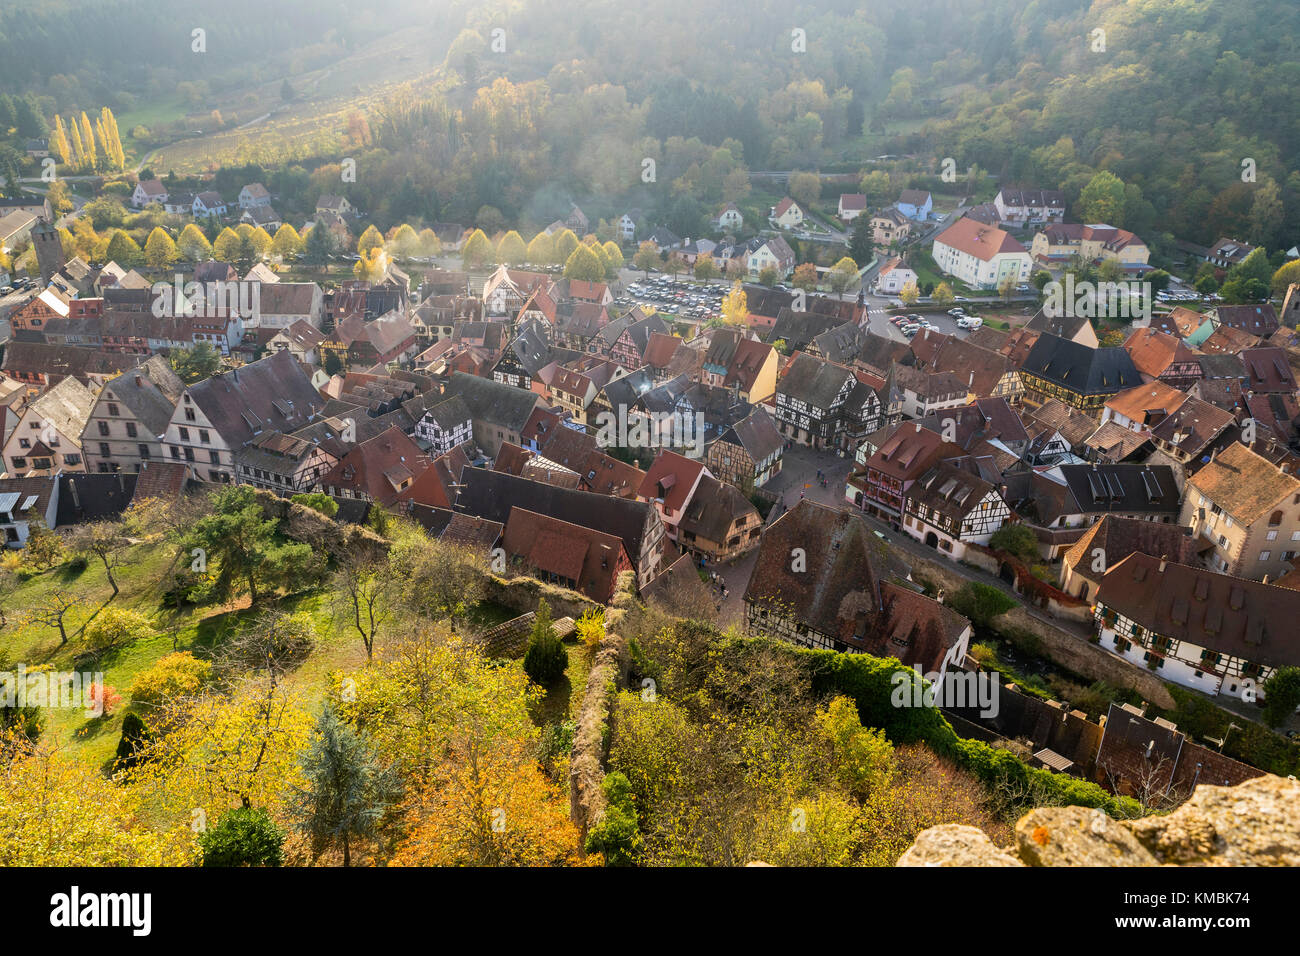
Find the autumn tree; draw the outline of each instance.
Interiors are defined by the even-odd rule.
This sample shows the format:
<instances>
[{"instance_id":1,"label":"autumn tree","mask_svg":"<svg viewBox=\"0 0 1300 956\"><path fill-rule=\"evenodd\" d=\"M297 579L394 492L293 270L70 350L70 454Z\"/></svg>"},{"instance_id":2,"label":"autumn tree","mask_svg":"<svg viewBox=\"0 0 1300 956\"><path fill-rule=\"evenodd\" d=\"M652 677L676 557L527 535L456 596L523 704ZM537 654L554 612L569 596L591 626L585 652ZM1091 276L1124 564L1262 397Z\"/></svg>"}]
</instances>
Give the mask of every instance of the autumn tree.
<instances>
[{"instance_id":1,"label":"autumn tree","mask_svg":"<svg viewBox=\"0 0 1300 956\"><path fill-rule=\"evenodd\" d=\"M647 279L651 270L657 270L663 265L663 261L655 244L649 241L643 241L634 256L632 264L644 273Z\"/></svg>"},{"instance_id":2,"label":"autumn tree","mask_svg":"<svg viewBox=\"0 0 1300 956\"><path fill-rule=\"evenodd\" d=\"M378 249L382 250L384 246L384 238L377 228L373 224L367 226L359 238L357 244L357 253L364 258L374 250Z\"/></svg>"},{"instance_id":3,"label":"autumn tree","mask_svg":"<svg viewBox=\"0 0 1300 956\"><path fill-rule=\"evenodd\" d=\"M174 349L168 359L173 369L184 384L190 385L210 377L221 368L221 355L209 342L199 342L191 349Z\"/></svg>"},{"instance_id":4,"label":"autumn tree","mask_svg":"<svg viewBox=\"0 0 1300 956\"><path fill-rule=\"evenodd\" d=\"M818 280L816 265L811 262L805 262L795 268L791 282L797 288L811 292L817 288Z\"/></svg>"},{"instance_id":5,"label":"autumn tree","mask_svg":"<svg viewBox=\"0 0 1300 956\"><path fill-rule=\"evenodd\" d=\"M27 610L24 616L24 625L41 625L58 630L60 638L60 648L68 644L67 621L68 614L81 603L74 594L59 588L54 588L43 596Z\"/></svg>"},{"instance_id":6,"label":"autumn tree","mask_svg":"<svg viewBox=\"0 0 1300 956\"><path fill-rule=\"evenodd\" d=\"M392 530L393 543L389 551L388 572L398 588L401 602L405 608L429 620L448 619L452 627L485 595L486 562L477 553L429 538L420 527L398 522Z\"/></svg>"},{"instance_id":7,"label":"autumn tree","mask_svg":"<svg viewBox=\"0 0 1300 956\"><path fill-rule=\"evenodd\" d=\"M494 261L495 255L490 242L481 229L475 229L462 248L462 261L466 269L483 269Z\"/></svg>"},{"instance_id":8,"label":"autumn tree","mask_svg":"<svg viewBox=\"0 0 1300 956\"><path fill-rule=\"evenodd\" d=\"M120 229L114 232L109 242L106 252L108 259L128 268L142 264L144 260L144 255L140 247L132 237L124 231Z\"/></svg>"},{"instance_id":9,"label":"autumn tree","mask_svg":"<svg viewBox=\"0 0 1300 956\"><path fill-rule=\"evenodd\" d=\"M905 306L912 306L919 300L920 294L917 285L914 281L908 281L899 292L899 297Z\"/></svg>"},{"instance_id":10,"label":"autumn tree","mask_svg":"<svg viewBox=\"0 0 1300 956\"><path fill-rule=\"evenodd\" d=\"M210 259L212 255L212 247L203 233L195 223L191 222L187 224L181 232L177 244L178 251L185 261L192 262L201 262Z\"/></svg>"},{"instance_id":11,"label":"autumn tree","mask_svg":"<svg viewBox=\"0 0 1300 956\"><path fill-rule=\"evenodd\" d=\"M695 264L694 271L695 278L705 281L709 281L719 276L719 271L713 259L712 255L706 254L698 257Z\"/></svg>"},{"instance_id":12,"label":"autumn tree","mask_svg":"<svg viewBox=\"0 0 1300 956\"><path fill-rule=\"evenodd\" d=\"M523 663L525 672L539 685L546 686L554 684L564 673L568 664L568 653L555 633L549 604L543 598L539 602L535 615L532 632Z\"/></svg>"},{"instance_id":13,"label":"autumn tree","mask_svg":"<svg viewBox=\"0 0 1300 956\"><path fill-rule=\"evenodd\" d=\"M596 282L602 280L605 276L605 269L597 255L590 246L579 243L573 250L565 262L563 274L566 278Z\"/></svg>"},{"instance_id":14,"label":"autumn tree","mask_svg":"<svg viewBox=\"0 0 1300 956\"><path fill-rule=\"evenodd\" d=\"M121 521L98 520L76 525L67 543L72 551L99 559L115 596L121 591L112 572L131 551L131 542Z\"/></svg>"},{"instance_id":15,"label":"autumn tree","mask_svg":"<svg viewBox=\"0 0 1300 956\"><path fill-rule=\"evenodd\" d=\"M212 246L214 256L217 261L230 263L236 261L240 257L241 238L238 233L228 227L224 227L218 235Z\"/></svg>"},{"instance_id":16,"label":"autumn tree","mask_svg":"<svg viewBox=\"0 0 1300 956\"><path fill-rule=\"evenodd\" d=\"M555 264L555 250L551 236L544 232L539 232L528 244L526 252L526 261L536 267L545 267Z\"/></svg>"},{"instance_id":17,"label":"autumn tree","mask_svg":"<svg viewBox=\"0 0 1300 956\"><path fill-rule=\"evenodd\" d=\"M618 271L624 268L625 264L625 259L621 249L614 241L605 241L601 247L603 251L608 267L610 276L617 275Z\"/></svg>"},{"instance_id":18,"label":"autumn tree","mask_svg":"<svg viewBox=\"0 0 1300 956\"><path fill-rule=\"evenodd\" d=\"M517 267L527 260L528 251L520 235L516 230L511 230L503 235L497 247L496 258L499 263L513 267Z\"/></svg>"},{"instance_id":19,"label":"autumn tree","mask_svg":"<svg viewBox=\"0 0 1300 956\"><path fill-rule=\"evenodd\" d=\"M141 866L184 865L194 862L195 856L188 821L161 825L148 820L141 792L115 784L96 768L53 747L10 734L0 745L7 758L0 761L0 866Z\"/></svg>"},{"instance_id":20,"label":"autumn tree","mask_svg":"<svg viewBox=\"0 0 1300 956\"><path fill-rule=\"evenodd\" d=\"M740 326L746 324L748 318L747 295L740 281L735 281L731 289L723 298L721 302L721 315L724 322L732 326Z\"/></svg>"},{"instance_id":21,"label":"autumn tree","mask_svg":"<svg viewBox=\"0 0 1300 956\"><path fill-rule=\"evenodd\" d=\"M817 201L821 195L821 179L819 174L815 172L794 172L789 179L789 195L802 205L805 210Z\"/></svg>"},{"instance_id":22,"label":"autumn tree","mask_svg":"<svg viewBox=\"0 0 1300 956\"><path fill-rule=\"evenodd\" d=\"M202 852L202 866L207 867L277 867L283 864L283 845L286 835L284 829L278 826L263 809L237 807L221 814L214 825L206 828L199 834L198 842Z\"/></svg>"},{"instance_id":23,"label":"autumn tree","mask_svg":"<svg viewBox=\"0 0 1300 956\"><path fill-rule=\"evenodd\" d=\"M331 592L334 598L336 616L346 622L346 626L356 631L365 648L368 661L373 659L376 636L392 614L398 594L399 578L392 574L384 562L368 561L355 556L350 556L342 560L333 580Z\"/></svg>"},{"instance_id":24,"label":"autumn tree","mask_svg":"<svg viewBox=\"0 0 1300 956\"><path fill-rule=\"evenodd\" d=\"M837 261L831 269L828 275L828 281L832 290L837 294L842 294L857 280L858 272L858 264L851 258L846 256Z\"/></svg>"},{"instance_id":25,"label":"autumn tree","mask_svg":"<svg viewBox=\"0 0 1300 956\"><path fill-rule=\"evenodd\" d=\"M211 497L212 513L198 520L183 538L183 550L192 553L197 549L207 566L216 565L215 594L224 599L246 590L255 605L267 588L310 576L304 573L319 560L308 544L277 540L277 523L264 517L261 506L250 486L226 486Z\"/></svg>"},{"instance_id":26,"label":"autumn tree","mask_svg":"<svg viewBox=\"0 0 1300 956\"><path fill-rule=\"evenodd\" d=\"M934 304L941 308L949 306L954 300L954 294L951 286L946 282L940 282L935 288L932 294L931 299Z\"/></svg>"},{"instance_id":27,"label":"autumn tree","mask_svg":"<svg viewBox=\"0 0 1300 956\"><path fill-rule=\"evenodd\" d=\"M572 230L566 228L553 235L554 261L557 265L567 263L575 248L580 244L578 238Z\"/></svg>"},{"instance_id":28,"label":"autumn tree","mask_svg":"<svg viewBox=\"0 0 1300 956\"><path fill-rule=\"evenodd\" d=\"M177 260L179 254L175 244L166 231L160 227L155 227L150 233L146 241L144 256L146 264L152 268L162 270Z\"/></svg>"}]
</instances>

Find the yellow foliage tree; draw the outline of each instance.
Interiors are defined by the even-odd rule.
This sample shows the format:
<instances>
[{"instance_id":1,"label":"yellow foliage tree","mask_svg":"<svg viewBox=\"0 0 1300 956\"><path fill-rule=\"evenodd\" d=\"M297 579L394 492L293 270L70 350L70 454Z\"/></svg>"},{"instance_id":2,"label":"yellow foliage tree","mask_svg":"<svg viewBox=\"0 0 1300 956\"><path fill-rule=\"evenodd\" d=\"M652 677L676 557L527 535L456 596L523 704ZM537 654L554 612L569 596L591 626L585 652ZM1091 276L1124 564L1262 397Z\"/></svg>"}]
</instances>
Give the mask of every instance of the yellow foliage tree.
<instances>
[{"instance_id":1,"label":"yellow foliage tree","mask_svg":"<svg viewBox=\"0 0 1300 956\"><path fill-rule=\"evenodd\" d=\"M729 325L744 325L748 317L747 296L740 281L738 280L733 283L732 289L722 298L722 320Z\"/></svg>"}]
</instances>

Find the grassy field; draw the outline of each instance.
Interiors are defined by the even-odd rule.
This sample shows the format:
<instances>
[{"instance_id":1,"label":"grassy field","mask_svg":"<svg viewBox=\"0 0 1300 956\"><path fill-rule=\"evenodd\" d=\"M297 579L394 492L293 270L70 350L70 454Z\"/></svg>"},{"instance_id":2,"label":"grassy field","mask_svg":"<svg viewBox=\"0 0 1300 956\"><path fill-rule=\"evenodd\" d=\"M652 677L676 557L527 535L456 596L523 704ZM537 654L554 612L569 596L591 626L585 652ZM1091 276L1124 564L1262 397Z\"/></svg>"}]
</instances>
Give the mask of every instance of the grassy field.
<instances>
[{"instance_id":1,"label":"grassy field","mask_svg":"<svg viewBox=\"0 0 1300 956\"><path fill-rule=\"evenodd\" d=\"M305 661L285 677L285 683L310 698L324 691L330 672L364 667L365 651L357 635L335 619L324 591L311 591L263 601L250 610L247 597L228 605L192 607L179 611L165 607L162 600L174 553L167 545L137 544L114 574L122 591L114 598L102 565L95 562L78 572L64 565L21 582L5 603L8 624L0 628L0 671L14 671L21 662L29 671L41 665L59 671L102 673L104 683L122 695L122 702L105 718L88 717L82 707L44 707L45 739L59 743L74 757L104 768L115 754L124 716L133 706L128 690L135 678L165 655L179 650L206 656L270 607L307 615L314 626L317 644ZM133 610L149 618L157 634L95 657L86 651L84 626L107 607ZM23 613L38 606L58 589L74 595L78 603L65 618L69 642L61 647L57 628L36 623L22 624ZM516 616L511 609L485 602L472 608L465 623L471 634Z\"/></svg>"}]
</instances>

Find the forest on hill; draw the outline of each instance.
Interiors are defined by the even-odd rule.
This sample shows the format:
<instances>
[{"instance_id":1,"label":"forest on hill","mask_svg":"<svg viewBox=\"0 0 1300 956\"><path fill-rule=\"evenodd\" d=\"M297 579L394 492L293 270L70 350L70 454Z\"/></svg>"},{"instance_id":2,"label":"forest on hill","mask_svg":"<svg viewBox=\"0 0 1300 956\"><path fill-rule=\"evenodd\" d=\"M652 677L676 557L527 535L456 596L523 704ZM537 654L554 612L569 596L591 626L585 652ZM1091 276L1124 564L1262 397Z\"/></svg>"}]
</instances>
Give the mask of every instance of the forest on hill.
<instances>
[{"instance_id":1,"label":"forest on hill","mask_svg":"<svg viewBox=\"0 0 1300 956\"><path fill-rule=\"evenodd\" d=\"M0 85L48 119L56 112L136 109L180 82L204 82L211 91L285 80L415 22L443 35L445 60L410 64L413 80L382 103L328 114L334 134L295 145L252 143L240 160L313 172L349 156L358 162L354 201L384 225L410 219L472 221L486 206L508 224L545 223L577 199L594 222L638 205L685 235L698 233L718 204L750 197L749 171L802 169L862 176L874 169L889 176L887 189L938 186L943 160L1006 183L1063 189L1072 206L1097 170L1110 170L1126 185L1121 225L1159 247L1179 238L1207 244L1226 234L1271 248L1291 244L1300 228L1300 114L1288 92L1300 81L1300 6L1284 0L1235 5L1209 0L922 0L905 5L866 6L857 1L701 5L672 0L646 6L530 0L472 4L452 0L434 8L393 0L360 17L342 4L281 3L273 14L238 0L211 17L208 44L224 55L195 61L187 37L204 13L172 0L126 0L102 5L71 0L5 19L0 36Z\"/></svg>"}]
</instances>

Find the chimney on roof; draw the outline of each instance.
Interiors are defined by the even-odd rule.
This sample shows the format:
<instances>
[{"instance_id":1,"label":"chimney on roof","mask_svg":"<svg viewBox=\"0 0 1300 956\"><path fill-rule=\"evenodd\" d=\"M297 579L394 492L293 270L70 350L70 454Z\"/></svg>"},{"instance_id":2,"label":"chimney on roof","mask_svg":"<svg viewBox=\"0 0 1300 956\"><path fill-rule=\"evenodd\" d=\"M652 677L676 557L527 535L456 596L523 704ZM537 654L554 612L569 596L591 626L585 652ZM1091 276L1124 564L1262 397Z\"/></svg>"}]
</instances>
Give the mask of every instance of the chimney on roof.
<instances>
[{"instance_id":1,"label":"chimney on roof","mask_svg":"<svg viewBox=\"0 0 1300 956\"><path fill-rule=\"evenodd\" d=\"M1168 562L1168 558L1167 554L1162 554L1160 559L1159 572L1164 573Z\"/></svg>"}]
</instances>

